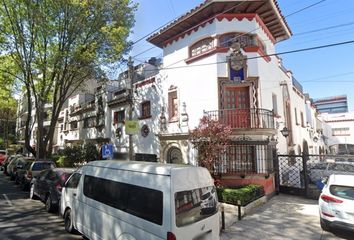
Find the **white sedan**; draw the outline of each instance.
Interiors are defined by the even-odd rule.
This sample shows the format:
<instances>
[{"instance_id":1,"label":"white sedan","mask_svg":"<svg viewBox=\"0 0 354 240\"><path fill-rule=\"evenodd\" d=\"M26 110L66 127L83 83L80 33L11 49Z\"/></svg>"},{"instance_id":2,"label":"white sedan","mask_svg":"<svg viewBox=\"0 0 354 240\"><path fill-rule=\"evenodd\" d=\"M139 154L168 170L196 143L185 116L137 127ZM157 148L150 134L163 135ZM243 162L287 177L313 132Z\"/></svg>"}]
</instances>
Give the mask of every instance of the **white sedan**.
<instances>
[{"instance_id":1,"label":"white sedan","mask_svg":"<svg viewBox=\"0 0 354 240\"><path fill-rule=\"evenodd\" d=\"M354 230L354 175L347 175L331 174L326 184L323 189L319 199L320 221L322 229L327 231L333 228L344 228Z\"/></svg>"}]
</instances>

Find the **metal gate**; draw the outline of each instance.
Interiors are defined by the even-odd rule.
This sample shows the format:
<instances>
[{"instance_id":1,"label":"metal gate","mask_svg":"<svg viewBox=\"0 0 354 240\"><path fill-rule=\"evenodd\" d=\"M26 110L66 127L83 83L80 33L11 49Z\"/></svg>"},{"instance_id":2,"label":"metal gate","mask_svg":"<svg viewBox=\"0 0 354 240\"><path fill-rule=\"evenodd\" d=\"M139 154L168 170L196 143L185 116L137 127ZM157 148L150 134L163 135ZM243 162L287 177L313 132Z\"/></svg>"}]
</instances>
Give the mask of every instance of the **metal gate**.
<instances>
[{"instance_id":1,"label":"metal gate","mask_svg":"<svg viewBox=\"0 0 354 240\"><path fill-rule=\"evenodd\" d=\"M321 191L321 187L323 186L322 179L334 173L339 174L354 174L354 155L304 155L277 155L274 162L276 177L276 188L278 192L297 195L317 199Z\"/></svg>"},{"instance_id":2,"label":"metal gate","mask_svg":"<svg viewBox=\"0 0 354 240\"><path fill-rule=\"evenodd\" d=\"M299 195L306 196L306 183L305 185L306 179L306 163L302 155L278 155L278 174L279 192L284 193Z\"/></svg>"}]
</instances>

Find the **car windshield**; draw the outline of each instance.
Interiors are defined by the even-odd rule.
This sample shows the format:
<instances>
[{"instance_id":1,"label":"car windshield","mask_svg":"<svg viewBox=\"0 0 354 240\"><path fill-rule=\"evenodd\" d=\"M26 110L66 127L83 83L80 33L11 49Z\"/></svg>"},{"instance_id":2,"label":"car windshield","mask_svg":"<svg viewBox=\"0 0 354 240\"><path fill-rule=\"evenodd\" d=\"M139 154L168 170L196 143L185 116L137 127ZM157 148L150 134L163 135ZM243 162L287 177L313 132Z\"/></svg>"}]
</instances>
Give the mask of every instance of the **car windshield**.
<instances>
[{"instance_id":1,"label":"car windshield","mask_svg":"<svg viewBox=\"0 0 354 240\"><path fill-rule=\"evenodd\" d=\"M330 187L330 193L334 195L339 197L348 199L353 200L354 200L354 187L347 186L333 185L331 186Z\"/></svg>"}]
</instances>

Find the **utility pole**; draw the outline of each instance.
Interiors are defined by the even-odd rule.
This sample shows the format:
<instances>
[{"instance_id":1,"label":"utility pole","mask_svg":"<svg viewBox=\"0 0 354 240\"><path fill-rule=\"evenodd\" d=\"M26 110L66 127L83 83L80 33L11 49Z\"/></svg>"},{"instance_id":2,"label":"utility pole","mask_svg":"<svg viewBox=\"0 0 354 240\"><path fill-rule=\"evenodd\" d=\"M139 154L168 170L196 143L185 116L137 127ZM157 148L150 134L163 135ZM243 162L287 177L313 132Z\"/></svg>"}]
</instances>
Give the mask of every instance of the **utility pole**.
<instances>
[{"instance_id":1,"label":"utility pole","mask_svg":"<svg viewBox=\"0 0 354 240\"><path fill-rule=\"evenodd\" d=\"M129 114L128 119L131 121L133 118L133 105L134 101L133 96L133 87L134 71L133 62L131 58L132 57L129 57L128 64L128 71L129 97ZM129 137L129 156L128 161L133 160L133 136L130 132Z\"/></svg>"}]
</instances>

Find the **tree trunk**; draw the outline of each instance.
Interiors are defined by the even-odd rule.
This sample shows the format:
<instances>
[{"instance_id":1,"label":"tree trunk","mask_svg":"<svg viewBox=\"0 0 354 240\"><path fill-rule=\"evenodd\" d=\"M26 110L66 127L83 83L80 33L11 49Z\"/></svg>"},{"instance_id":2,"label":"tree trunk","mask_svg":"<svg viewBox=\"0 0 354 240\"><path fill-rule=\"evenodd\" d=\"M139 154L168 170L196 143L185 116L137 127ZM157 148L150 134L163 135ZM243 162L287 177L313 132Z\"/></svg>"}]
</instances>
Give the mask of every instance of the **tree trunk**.
<instances>
[{"instance_id":1,"label":"tree trunk","mask_svg":"<svg viewBox=\"0 0 354 240\"><path fill-rule=\"evenodd\" d=\"M45 139L44 120L44 105L43 101L39 100L37 103L36 109L37 125L37 143L36 145L37 149L37 153L36 158L37 160L46 158L46 144L47 146Z\"/></svg>"},{"instance_id":2,"label":"tree trunk","mask_svg":"<svg viewBox=\"0 0 354 240\"><path fill-rule=\"evenodd\" d=\"M30 87L26 85L27 91L27 98L28 108L28 112L26 120L25 129L25 147L29 152L33 154L33 156L36 156L36 150L30 145L31 131L31 127L30 127L32 116L32 105L31 96L29 88Z\"/></svg>"}]
</instances>

